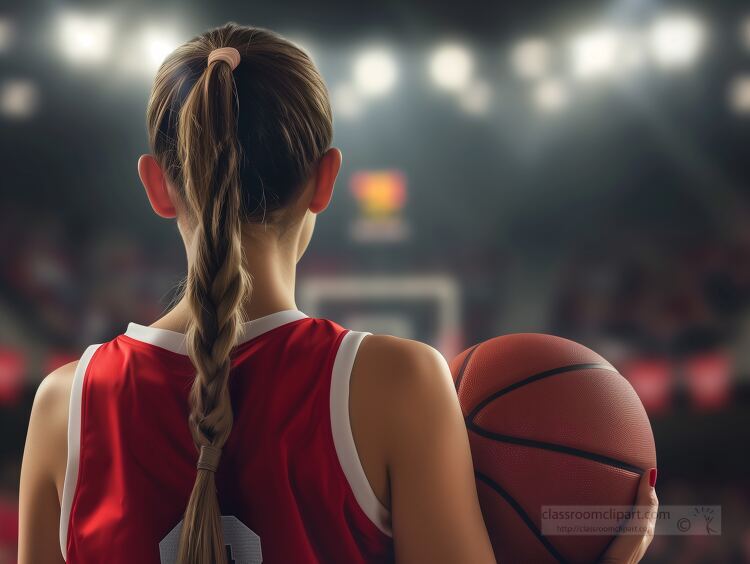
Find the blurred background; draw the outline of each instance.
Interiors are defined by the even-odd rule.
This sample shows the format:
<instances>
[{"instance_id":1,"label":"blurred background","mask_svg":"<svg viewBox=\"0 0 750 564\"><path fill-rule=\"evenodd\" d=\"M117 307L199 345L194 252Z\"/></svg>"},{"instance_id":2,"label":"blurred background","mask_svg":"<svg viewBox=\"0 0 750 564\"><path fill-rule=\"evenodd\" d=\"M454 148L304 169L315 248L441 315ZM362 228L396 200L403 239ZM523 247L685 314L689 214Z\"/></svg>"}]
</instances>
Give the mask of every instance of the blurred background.
<instances>
[{"instance_id":1,"label":"blurred background","mask_svg":"<svg viewBox=\"0 0 750 564\"><path fill-rule=\"evenodd\" d=\"M144 114L150 83L160 62L178 43L227 20L273 28L310 52L328 82L335 113L335 141L345 155L333 205L320 219L312 245L300 265L297 305L309 315L326 316L351 327L424 340L450 357L471 344L507 332L548 332L574 339L604 354L633 383L650 415L657 441L660 503L722 505L722 536L657 536L645 562L750 562L750 67L750 6L746 1L666 2L651 0L434 3L418 0L364 4L340 0L302 3L221 1L217 2L29 2L0 8L0 423L0 562L15 562L18 478L28 416L35 390L44 374L78 357L88 344L110 340L131 321L149 324L165 310L185 272L184 252L175 225L152 214L136 175L136 159L147 150Z\"/></svg>"}]
</instances>

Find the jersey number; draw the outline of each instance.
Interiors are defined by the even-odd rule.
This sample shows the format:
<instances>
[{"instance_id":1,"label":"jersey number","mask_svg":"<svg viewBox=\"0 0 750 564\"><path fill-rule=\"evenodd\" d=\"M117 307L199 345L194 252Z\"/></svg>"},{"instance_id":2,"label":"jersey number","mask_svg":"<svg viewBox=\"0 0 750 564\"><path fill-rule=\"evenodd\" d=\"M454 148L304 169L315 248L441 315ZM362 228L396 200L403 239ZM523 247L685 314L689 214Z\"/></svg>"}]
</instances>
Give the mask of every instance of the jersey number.
<instances>
[{"instance_id":1,"label":"jersey number","mask_svg":"<svg viewBox=\"0 0 750 564\"><path fill-rule=\"evenodd\" d=\"M226 546L227 564L262 564L262 555L260 537L234 516L222 516L222 525ZM178 548L182 525L182 520L159 543L160 559L161 564L175 564L177 557Z\"/></svg>"}]
</instances>

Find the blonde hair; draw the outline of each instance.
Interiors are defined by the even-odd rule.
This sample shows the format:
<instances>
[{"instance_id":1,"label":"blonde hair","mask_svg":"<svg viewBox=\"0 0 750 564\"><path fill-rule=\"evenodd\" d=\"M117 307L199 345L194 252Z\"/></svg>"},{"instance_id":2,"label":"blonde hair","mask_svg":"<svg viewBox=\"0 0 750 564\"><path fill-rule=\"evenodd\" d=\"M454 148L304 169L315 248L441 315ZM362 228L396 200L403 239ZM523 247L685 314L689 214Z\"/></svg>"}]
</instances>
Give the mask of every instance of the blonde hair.
<instances>
[{"instance_id":1,"label":"blonde hair","mask_svg":"<svg viewBox=\"0 0 750 564\"><path fill-rule=\"evenodd\" d=\"M270 31L230 23L202 34L176 49L159 68L148 105L147 120L151 149L169 180L179 188L183 207L194 228L192 245L193 255L184 292L192 313L187 332L188 352L197 372L190 394L191 410L188 424L199 455L196 479L185 511L178 560L182 564L222 564L226 561L215 475L220 451L231 433L233 418L229 389L231 353L243 320L240 305L251 296L252 283L245 267L242 244L242 227L245 222L267 222L294 197L332 141L332 116L325 84L307 53ZM222 59L206 63L212 50L233 46L242 58L236 69Z\"/></svg>"}]
</instances>

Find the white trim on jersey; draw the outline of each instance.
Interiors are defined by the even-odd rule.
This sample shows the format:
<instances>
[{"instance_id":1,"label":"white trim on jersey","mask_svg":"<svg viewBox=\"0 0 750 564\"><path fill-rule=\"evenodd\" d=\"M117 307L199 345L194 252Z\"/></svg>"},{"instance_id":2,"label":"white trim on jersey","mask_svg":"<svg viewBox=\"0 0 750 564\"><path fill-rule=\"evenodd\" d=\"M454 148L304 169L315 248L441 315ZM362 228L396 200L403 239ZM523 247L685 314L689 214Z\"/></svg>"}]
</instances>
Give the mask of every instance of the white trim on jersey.
<instances>
[{"instance_id":1,"label":"white trim on jersey","mask_svg":"<svg viewBox=\"0 0 750 564\"><path fill-rule=\"evenodd\" d=\"M185 334L166 329L129 323L125 336L183 355L187 355L187 346ZM237 340L238 345L244 343L269 331L286 324L308 317L305 313L295 309L289 309L276 312L263 317L248 321L242 324Z\"/></svg>"},{"instance_id":2,"label":"white trim on jersey","mask_svg":"<svg viewBox=\"0 0 750 564\"><path fill-rule=\"evenodd\" d=\"M76 368L72 385L70 397L67 437L67 461L61 503L61 509L59 535L61 552L63 559L67 559L67 540L69 520L78 477L81 429L81 408L83 383L90 360L101 344L96 344L88 347L84 352Z\"/></svg>"},{"instance_id":3,"label":"white trim on jersey","mask_svg":"<svg viewBox=\"0 0 750 564\"><path fill-rule=\"evenodd\" d=\"M363 339L371 333L350 331L343 336L333 365L330 398L330 411L333 439L339 461L356 499L362 509L369 519L386 535L392 536L390 514L376 496L363 469L355 444L350 422L349 403L350 377L358 349Z\"/></svg>"}]
</instances>

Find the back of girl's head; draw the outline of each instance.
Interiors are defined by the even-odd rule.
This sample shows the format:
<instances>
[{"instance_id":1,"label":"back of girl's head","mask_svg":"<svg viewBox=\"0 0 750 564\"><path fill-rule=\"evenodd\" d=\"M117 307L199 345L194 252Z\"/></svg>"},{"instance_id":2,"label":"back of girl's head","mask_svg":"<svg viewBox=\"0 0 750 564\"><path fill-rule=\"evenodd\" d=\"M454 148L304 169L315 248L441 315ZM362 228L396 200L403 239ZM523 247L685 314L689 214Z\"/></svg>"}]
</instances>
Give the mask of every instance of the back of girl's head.
<instances>
[{"instance_id":1,"label":"back of girl's head","mask_svg":"<svg viewBox=\"0 0 750 564\"><path fill-rule=\"evenodd\" d=\"M202 34L176 49L164 62L157 74L147 112L147 122L152 150L167 176L176 186L184 188L178 148L181 109L199 81L204 78L207 96L218 103L220 96L231 95L229 75L233 75L236 92L236 136L241 153L239 172L243 199L243 213L251 220L282 207L290 200L332 140L332 116L326 87L318 71L307 54L290 42L269 30L237 25L231 23ZM229 66L220 64L207 68L207 58L212 50L227 46L236 48L242 57L239 65L232 73ZM225 116L216 115L218 128L224 126Z\"/></svg>"},{"instance_id":2,"label":"back of girl's head","mask_svg":"<svg viewBox=\"0 0 750 564\"><path fill-rule=\"evenodd\" d=\"M179 191L179 204L192 229L191 258L185 291L191 314L187 332L188 351L197 373L190 393L191 409L189 425L198 453L196 480L185 510L178 561L182 564L226 563L215 477L222 449L231 431L233 417L228 388L231 351L243 320L240 305L249 298L252 282L245 269L244 254L253 252L241 246L244 224L273 221L277 212L293 201L332 141L332 117L325 84L309 57L297 47L270 31L231 24L204 33L176 49L159 69L148 106L147 120L151 149L167 180ZM207 63L212 50L233 47L241 56L237 67L223 58Z\"/></svg>"}]
</instances>

